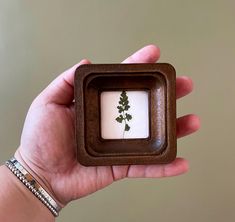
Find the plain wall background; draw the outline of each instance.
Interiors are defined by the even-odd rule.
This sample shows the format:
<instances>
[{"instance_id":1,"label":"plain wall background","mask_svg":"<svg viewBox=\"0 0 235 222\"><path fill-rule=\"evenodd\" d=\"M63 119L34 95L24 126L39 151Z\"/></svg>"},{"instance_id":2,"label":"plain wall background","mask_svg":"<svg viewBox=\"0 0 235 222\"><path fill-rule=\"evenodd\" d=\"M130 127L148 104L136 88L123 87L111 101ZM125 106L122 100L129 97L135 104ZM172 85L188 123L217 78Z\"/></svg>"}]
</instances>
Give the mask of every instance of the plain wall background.
<instances>
[{"instance_id":1,"label":"plain wall background","mask_svg":"<svg viewBox=\"0 0 235 222\"><path fill-rule=\"evenodd\" d=\"M189 96L178 101L178 115L189 113L197 113L202 119L202 128L198 133L178 141L178 155L190 159L191 169L189 173L179 177L160 179L140 179L124 180L116 183L103 190L72 203L62 211L58 221L107 221L118 222L141 221L208 222L235 221L235 149L234 145L235 119L235 86L235 1L203 0L194 1L184 0L173 1L167 0L148 0L144 1L130 0L68 1L64 0L18 1L0 0L0 159L1 163L12 156L19 143L21 131L27 110L34 97L52 80L61 72L84 58L88 58L95 63L106 63L119 62L136 50L149 43L157 44L161 49L162 53L160 61L172 63L177 71L177 75L187 75L193 78L195 85L195 91Z\"/></svg>"}]
</instances>

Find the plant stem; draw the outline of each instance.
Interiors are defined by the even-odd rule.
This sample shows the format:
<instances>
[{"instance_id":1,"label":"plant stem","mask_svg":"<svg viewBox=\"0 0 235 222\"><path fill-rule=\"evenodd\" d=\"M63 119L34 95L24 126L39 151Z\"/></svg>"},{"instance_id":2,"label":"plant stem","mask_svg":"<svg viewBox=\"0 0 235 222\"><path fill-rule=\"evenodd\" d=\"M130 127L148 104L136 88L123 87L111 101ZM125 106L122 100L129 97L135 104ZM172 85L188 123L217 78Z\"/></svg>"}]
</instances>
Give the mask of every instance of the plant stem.
<instances>
[{"instance_id":1,"label":"plant stem","mask_svg":"<svg viewBox=\"0 0 235 222\"><path fill-rule=\"evenodd\" d=\"M124 139L125 134L126 120L125 112L123 110L123 117L125 125L124 125L123 138ZM124 116L125 116L125 117L124 118Z\"/></svg>"}]
</instances>

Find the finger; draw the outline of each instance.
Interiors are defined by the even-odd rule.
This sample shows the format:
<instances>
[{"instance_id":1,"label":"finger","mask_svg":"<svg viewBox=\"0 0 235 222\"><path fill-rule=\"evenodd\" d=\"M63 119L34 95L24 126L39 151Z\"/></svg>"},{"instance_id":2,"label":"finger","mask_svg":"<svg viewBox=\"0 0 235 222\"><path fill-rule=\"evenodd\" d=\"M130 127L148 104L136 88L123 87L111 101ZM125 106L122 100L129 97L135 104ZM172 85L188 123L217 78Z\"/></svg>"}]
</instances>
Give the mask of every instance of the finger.
<instances>
[{"instance_id":1,"label":"finger","mask_svg":"<svg viewBox=\"0 0 235 222\"><path fill-rule=\"evenodd\" d=\"M159 59L160 55L160 50L157 46L153 45L149 45L142 48L130 56L121 63L154 63Z\"/></svg>"},{"instance_id":2,"label":"finger","mask_svg":"<svg viewBox=\"0 0 235 222\"><path fill-rule=\"evenodd\" d=\"M61 105L68 105L73 101L74 95L74 88L73 90L74 84L74 77L75 71L77 67L83 64L89 64L91 63L87 60L85 59L80 62L64 72L60 75L53 81L52 81L46 89L40 94L38 99L44 103L46 104L49 103L53 103Z\"/></svg>"},{"instance_id":3,"label":"finger","mask_svg":"<svg viewBox=\"0 0 235 222\"><path fill-rule=\"evenodd\" d=\"M173 162L168 164L152 165L131 165L129 168L127 175L127 177L132 178L157 178L174 176L182 174L188 171L188 167L189 168L187 160L186 160L182 158L176 158Z\"/></svg>"},{"instance_id":4,"label":"finger","mask_svg":"<svg viewBox=\"0 0 235 222\"><path fill-rule=\"evenodd\" d=\"M182 97L190 93L191 91L192 93L193 87L193 83L192 79L186 76L179 76L181 77L177 77L176 82L176 95L177 99Z\"/></svg>"},{"instance_id":5,"label":"finger","mask_svg":"<svg viewBox=\"0 0 235 222\"><path fill-rule=\"evenodd\" d=\"M200 127L200 120L198 116L191 114L184 116L177 119L177 137L179 138L193 133L199 129Z\"/></svg>"}]
</instances>

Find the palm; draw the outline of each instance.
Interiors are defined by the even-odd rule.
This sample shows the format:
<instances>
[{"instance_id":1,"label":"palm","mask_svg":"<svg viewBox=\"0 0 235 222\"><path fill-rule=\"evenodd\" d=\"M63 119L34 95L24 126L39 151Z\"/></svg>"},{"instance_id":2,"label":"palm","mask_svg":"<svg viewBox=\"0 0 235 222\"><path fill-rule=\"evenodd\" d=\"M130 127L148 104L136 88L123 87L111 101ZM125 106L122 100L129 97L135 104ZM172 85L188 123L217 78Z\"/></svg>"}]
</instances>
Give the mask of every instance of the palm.
<instances>
[{"instance_id":1,"label":"palm","mask_svg":"<svg viewBox=\"0 0 235 222\"><path fill-rule=\"evenodd\" d=\"M186 160L180 158L171 164L163 165L137 166L114 166L84 167L77 162L75 150L74 121L74 110L72 101L73 99L73 78L75 67L60 76L44 91L38 96L31 106L26 119L21 141L21 145L16 154L22 158L39 176L46 180L55 196L61 203L65 204L72 200L89 194L110 184L114 181L126 177L154 177L171 176L183 173L187 170L187 164ZM151 46L143 49L127 59L125 62L155 62L159 56L156 47ZM198 121L196 117L191 115L182 118L178 120L178 136L183 136L192 132L198 128ZM177 91L178 97L185 95L191 91L191 80L184 78L178 79L177 86ZM194 121L194 126L191 125Z\"/></svg>"},{"instance_id":2,"label":"palm","mask_svg":"<svg viewBox=\"0 0 235 222\"><path fill-rule=\"evenodd\" d=\"M23 130L20 151L20 153L23 159L30 160L29 166L35 171L44 172L44 177L53 188L53 191L57 197L62 203L66 203L71 200L88 194L102 188L113 182L112 167L85 167L77 163L75 149L75 141L73 124L74 120L74 112L73 107L68 107L60 105L51 104L46 106L44 105L39 105L34 104L30 109L27 118L27 122ZM35 116L42 116L35 124Z\"/></svg>"}]
</instances>

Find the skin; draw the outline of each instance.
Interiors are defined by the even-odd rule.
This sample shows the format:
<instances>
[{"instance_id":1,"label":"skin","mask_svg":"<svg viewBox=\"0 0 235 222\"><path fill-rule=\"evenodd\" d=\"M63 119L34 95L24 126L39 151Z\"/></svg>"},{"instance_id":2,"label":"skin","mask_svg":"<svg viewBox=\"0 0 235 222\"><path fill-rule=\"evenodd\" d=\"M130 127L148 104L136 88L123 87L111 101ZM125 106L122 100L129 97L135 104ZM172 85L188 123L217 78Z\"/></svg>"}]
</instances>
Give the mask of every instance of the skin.
<instances>
[{"instance_id":1,"label":"skin","mask_svg":"<svg viewBox=\"0 0 235 222\"><path fill-rule=\"evenodd\" d=\"M111 184L115 181L125 178L134 178L138 177L145 178L157 178L174 176L182 174L188 171L188 161L182 158L177 158L173 163L162 165L143 165L86 167L79 164L76 159L75 151L74 118L74 106L73 102L74 84L73 80L75 71L78 66L82 64L89 64L89 60L83 60L79 63L60 75L44 90L35 99L29 109L25 122L21 138L20 145L15 154L15 156L41 183L46 188L62 207L63 207L71 201L85 196L90 194ZM155 63L160 57L160 49L154 45L148 45L135 53L123 61L123 63ZM190 114L177 119L177 134L179 138L190 134L199 129L200 123L199 119L196 115ZM178 99L190 93L194 87L191 79L185 76L177 77L176 88L176 93ZM4 175L7 173L1 168L0 175ZM5 179L9 178L14 179L13 176L9 175ZM33 195L28 192L26 196ZM40 215L42 222L43 215ZM21 184L16 185L21 187ZM0 193L0 200L2 198ZM41 204L43 208L47 209ZM7 198L11 199L11 196Z\"/></svg>"}]
</instances>

